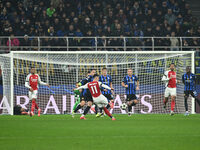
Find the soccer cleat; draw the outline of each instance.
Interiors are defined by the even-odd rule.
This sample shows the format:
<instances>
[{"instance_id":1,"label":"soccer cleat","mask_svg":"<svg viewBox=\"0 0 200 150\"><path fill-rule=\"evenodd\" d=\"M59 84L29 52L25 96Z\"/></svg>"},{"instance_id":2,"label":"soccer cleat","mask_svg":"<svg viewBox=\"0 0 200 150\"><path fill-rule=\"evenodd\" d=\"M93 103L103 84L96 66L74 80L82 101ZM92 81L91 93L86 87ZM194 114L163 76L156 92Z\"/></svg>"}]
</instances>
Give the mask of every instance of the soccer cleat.
<instances>
[{"instance_id":1,"label":"soccer cleat","mask_svg":"<svg viewBox=\"0 0 200 150\"><path fill-rule=\"evenodd\" d=\"M130 117L131 116L131 112L128 112L128 116Z\"/></svg>"},{"instance_id":2,"label":"soccer cleat","mask_svg":"<svg viewBox=\"0 0 200 150\"><path fill-rule=\"evenodd\" d=\"M111 109L115 108L114 107L114 102L110 102L110 104L109 104Z\"/></svg>"},{"instance_id":3,"label":"soccer cleat","mask_svg":"<svg viewBox=\"0 0 200 150\"><path fill-rule=\"evenodd\" d=\"M187 110L184 115L185 116L189 116L189 112Z\"/></svg>"},{"instance_id":4,"label":"soccer cleat","mask_svg":"<svg viewBox=\"0 0 200 150\"><path fill-rule=\"evenodd\" d=\"M166 110L166 104L164 104L163 108Z\"/></svg>"},{"instance_id":5,"label":"soccer cleat","mask_svg":"<svg viewBox=\"0 0 200 150\"><path fill-rule=\"evenodd\" d=\"M33 112L30 112L30 117L31 117L35 114Z\"/></svg>"},{"instance_id":6,"label":"soccer cleat","mask_svg":"<svg viewBox=\"0 0 200 150\"><path fill-rule=\"evenodd\" d=\"M170 115L173 116L174 114L173 110L172 112L171 110Z\"/></svg>"},{"instance_id":7,"label":"soccer cleat","mask_svg":"<svg viewBox=\"0 0 200 150\"><path fill-rule=\"evenodd\" d=\"M113 121L116 120L113 116L112 119Z\"/></svg>"},{"instance_id":8,"label":"soccer cleat","mask_svg":"<svg viewBox=\"0 0 200 150\"><path fill-rule=\"evenodd\" d=\"M38 117L40 117L41 109L38 109Z\"/></svg>"},{"instance_id":9,"label":"soccer cleat","mask_svg":"<svg viewBox=\"0 0 200 150\"><path fill-rule=\"evenodd\" d=\"M87 119L83 116L82 116L79 118L85 120Z\"/></svg>"},{"instance_id":10,"label":"soccer cleat","mask_svg":"<svg viewBox=\"0 0 200 150\"><path fill-rule=\"evenodd\" d=\"M72 118L74 118L75 114L74 109L72 112Z\"/></svg>"},{"instance_id":11,"label":"soccer cleat","mask_svg":"<svg viewBox=\"0 0 200 150\"><path fill-rule=\"evenodd\" d=\"M98 113L96 116L97 118L102 116L104 114L102 113Z\"/></svg>"},{"instance_id":12,"label":"soccer cleat","mask_svg":"<svg viewBox=\"0 0 200 150\"><path fill-rule=\"evenodd\" d=\"M95 113L96 112L94 107L89 108Z\"/></svg>"}]
</instances>

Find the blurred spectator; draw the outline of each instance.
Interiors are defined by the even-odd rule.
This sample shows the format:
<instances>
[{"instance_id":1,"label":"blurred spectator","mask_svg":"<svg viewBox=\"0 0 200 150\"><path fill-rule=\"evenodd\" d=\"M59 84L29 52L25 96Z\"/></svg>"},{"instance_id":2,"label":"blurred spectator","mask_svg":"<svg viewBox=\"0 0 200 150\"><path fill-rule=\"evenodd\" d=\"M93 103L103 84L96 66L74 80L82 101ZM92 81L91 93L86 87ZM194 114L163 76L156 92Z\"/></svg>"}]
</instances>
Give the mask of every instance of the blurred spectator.
<instances>
[{"instance_id":1,"label":"blurred spectator","mask_svg":"<svg viewBox=\"0 0 200 150\"><path fill-rule=\"evenodd\" d=\"M48 11L46 11L48 16L51 17L52 17L53 13L54 15L55 9L55 7L54 9L52 5L51 7L46 10Z\"/></svg>"},{"instance_id":2,"label":"blurred spectator","mask_svg":"<svg viewBox=\"0 0 200 150\"><path fill-rule=\"evenodd\" d=\"M16 49L19 45L20 43L18 38L15 38L13 34L10 36L10 40L7 41L7 46L10 47L10 45L12 50L16 50Z\"/></svg>"},{"instance_id":3,"label":"blurred spectator","mask_svg":"<svg viewBox=\"0 0 200 150\"><path fill-rule=\"evenodd\" d=\"M175 37L175 32L173 32L172 31L170 40L171 44L171 51L178 51L179 50L178 47L179 46L179 42L178 38Z\"/></svg>"}]
</instances>

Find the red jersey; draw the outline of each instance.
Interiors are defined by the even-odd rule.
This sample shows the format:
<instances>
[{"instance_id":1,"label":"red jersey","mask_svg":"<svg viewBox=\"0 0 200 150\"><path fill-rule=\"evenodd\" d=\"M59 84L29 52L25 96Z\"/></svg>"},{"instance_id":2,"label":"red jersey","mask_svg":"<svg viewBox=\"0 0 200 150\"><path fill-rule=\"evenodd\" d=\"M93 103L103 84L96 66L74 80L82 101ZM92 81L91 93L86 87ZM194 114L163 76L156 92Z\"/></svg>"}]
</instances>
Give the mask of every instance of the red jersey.
<instances>
[{"instance_id":1,"label":"red jersey","mask_svg":"<svg viewBox=\"0 0 200 150\"><path fill-rule=\"evenodd\" d=\"M98 81L91 81L93 82L89 82L88 85L88 89L89 89L92 96L93 97L95 98L100 96L101 94L101 92Z\"/></svg>"},{"instance_id":2,"label":"red jersey","mask_svg":"<svg viewBox=\"0 0 200 150\"><path fill-rule=\"evenodd\" d=\"M34 90L38 90L38 83L44 85L46 85L46 83L42 82L39 75L37 74L30 74L26 77L26 81L25 86L28 88L32 88Z\"/></svg>"},{"instance_id":3,"label":"red jersey","mask_svg":"<svg viewBox=\"0 0 200 150\"><path fill-rule=\"evenodd\" d=\"M170 71L172 70L168 71L168 78L173 77L169 80L168 84L168 87L171 88L176 88L176 72L174 71Z\"/></svg>"}]
</instances>

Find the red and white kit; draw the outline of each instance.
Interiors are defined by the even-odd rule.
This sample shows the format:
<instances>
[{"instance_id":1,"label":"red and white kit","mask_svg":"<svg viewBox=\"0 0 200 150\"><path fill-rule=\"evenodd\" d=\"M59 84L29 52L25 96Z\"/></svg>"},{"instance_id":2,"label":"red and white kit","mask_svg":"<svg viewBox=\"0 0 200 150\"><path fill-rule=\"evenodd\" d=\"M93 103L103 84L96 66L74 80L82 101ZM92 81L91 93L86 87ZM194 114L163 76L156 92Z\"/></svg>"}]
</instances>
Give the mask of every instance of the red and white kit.
<instances>
[{"instance_id":1,"label":"red and white kit","mask_svg":"<svg viewBox=\"0 0 200 150\"><path fill-rule=\"evenodd\" d=\"M26 87L30 89L31 87L33 90L33 92L29 91L29 98L30 100L34 99L37 99L38 91L38 84L45 85L47 85L47 83L41 81L40 76L37 74L30 74L32 73L28 74L27 78L26 76L25 87Z\"/></svg>"},{"instance_id":2,"label":"red and white kit","mask_svg":"<svg viewBox=\"0 0 200 150\"><path fill-rule=\"evenodd\" d=\"M106 97L102 94L100 88L101 90L101 87L105 88L109 90L111 90L111 88L110 87L106 85L101 83L102 82L97 81L93 81L91 82L90 82L86 84L85 85L78 88L76 89L78 90L83 89L87 89L87 88L89 89L91 94L93 98L94 103L100 108L102 108L106 106L107 106L108 102Z\"/></svg>"},{"instance_id":3,"label":"red and white kit","mask_svg":"<svg viewBox=\"0 0 200 150\"><path fill-rule=\"evenodd\" d=\"M172 96L176 96L176 80L177 82L176 77L176 72L174 71L170 71L172 70L168 71L165 72L163 77L162 78L162 82L163 80L166 84L165 95L165 97Z\"/></svg>"}]
</instances>

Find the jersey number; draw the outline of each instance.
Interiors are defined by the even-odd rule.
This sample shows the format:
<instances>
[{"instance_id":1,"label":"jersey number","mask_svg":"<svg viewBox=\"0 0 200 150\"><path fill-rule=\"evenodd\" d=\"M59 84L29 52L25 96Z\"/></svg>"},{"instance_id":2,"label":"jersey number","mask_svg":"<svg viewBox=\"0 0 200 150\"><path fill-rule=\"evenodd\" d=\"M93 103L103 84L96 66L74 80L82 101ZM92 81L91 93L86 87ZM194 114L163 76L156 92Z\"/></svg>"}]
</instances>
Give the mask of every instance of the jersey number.
<instances>
[{"instance_id":1,"label":"jersey number","mask_svg":"<svg viewBox=\"0 0 200 150\"><path fill-rule=\"evenodd\" d=\"M93 94L98 93L97 88L96 86L91 86L91 89Z\"/></svg>"}]
</instances>

